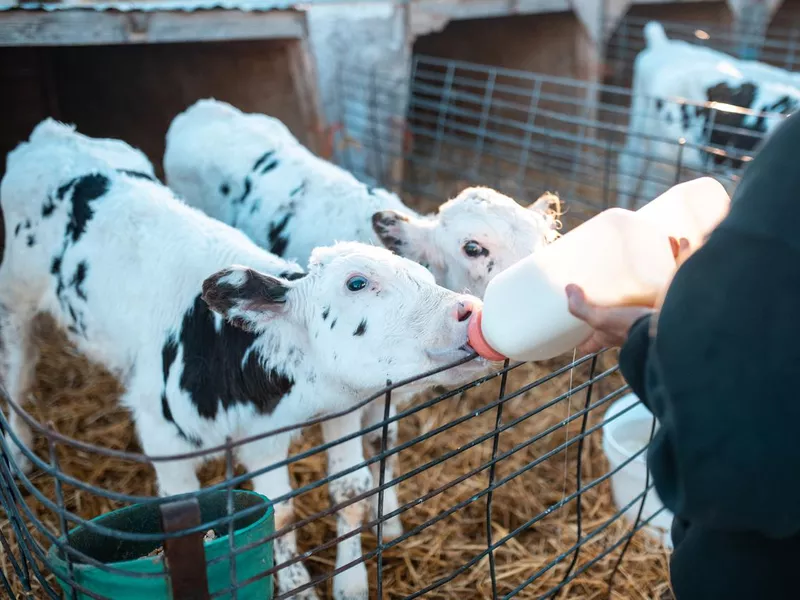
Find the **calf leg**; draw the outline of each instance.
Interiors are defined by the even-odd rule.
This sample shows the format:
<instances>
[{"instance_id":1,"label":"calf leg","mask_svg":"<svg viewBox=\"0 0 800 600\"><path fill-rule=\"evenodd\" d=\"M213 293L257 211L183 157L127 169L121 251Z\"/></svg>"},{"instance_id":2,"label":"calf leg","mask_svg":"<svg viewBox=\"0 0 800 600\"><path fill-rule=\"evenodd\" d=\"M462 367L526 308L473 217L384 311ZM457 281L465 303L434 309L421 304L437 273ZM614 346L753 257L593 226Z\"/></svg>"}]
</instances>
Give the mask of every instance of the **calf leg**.
<instances>
[{"instance_id":1,"label":"calf leg","mask_svg":"<svg viewBox=\"0 0 800 600\"><path fill-rule=\"evenodd\" d=\"M137 431L144 454L150 457L166 456L197 450L178 436L175 426L164 419L160 413L154 414L141 408L146 405L136 403L129 393L122 398L123 404L133 408ZM156 473L158 493L163 497L197 491L201 488L196 472L199 459L185 459L168 461L155 460L152 464ZM159 398L158 394L148 394L148 398Z\"/></svg>"},{"instance_id":2,"label":"calf leg","mask_svg":"<svg viewBox=\"0 0 800 600\"><path fill-rule=\"evenodd\" d=\"M23 404L27 394L34 381L36 363L38 359L38 352L32 337L32 315L19 315L13 314L0 305L0 383L5 389L11 400L19 406ZM33 431L13 408L9 407L8 412L9 431L5 434L5 441L9 451L9 459L22 474L30 472L32 464L22 449L31 449L33 438ZM11 433L20 441L18 445L12 438Z\"/></svg>"},{"instance_id":3,"label":"calf leg","mask_svg":"<svg viewBox=\"0 0 800 600\"><path fill-rule=\"evenodd\" d=\"M271 438L243 445L238 452L240 460L249 473L284 460L287 456L288 436L287 441L276 451L275 440ZM254 491L271 499L289 494L292 490L289 478L288 468L284 466L267 472L253 478ZM277 571L277 585L279 594L286 594L310 582L309 574L302 562L296 562ZM291 531L273 540L275 565L278 566L298 556L296 537L296 531ZM274 504L276 531L288 526L294 519L293 502L291 498ZM302 600L317 600L318 597L313 587L290 597Z\"/></svg>"},{"instance_id":4,"label":"calf leg","mask_svg":"<svg viewBox=\"0 0 800 600\"><path fill-rule=\"evenodd\" d=\"M364 563L360 562L334 577L334 600L368 600L367 570ZM329 483L330 499L334 505L345 502L370 490L373 484L372 476L368 467L362 467ZM332 475L364 462L364 455L361 437L356 437L331 447L328 451L328 473ZM326 444L348 435L358 432L361 422L362 411L358 411L323 422L323 434ZM367 508L367 500L360 500L337 511L337 535L342 536L361 527L365 519ZM337 547L336 569L362 557L361 536L358 534L340 542Z\"/></svg>"},{"instance_id":5,"label":"calf leg","mask_svg":"<svg viewBox=\"0 0 800 600\"><path fill-rule=\"evenodd\" d=\"M366 427L380 423L384 420L385 406L384 400L375 400L366 407ZM383 540L388 541L399 537L403 532L403 527L399 515L384 520L383 531ZM366 435L366 450L369 457L379 456L381 449L383 429L382 427ZM385 489L381 517L396 510L399 506L396 489L396 485ZM384 460L384 483L391 481L394 477L397 463L397 454L391 454ZM391 450L397 443L398 427L397 420L388 424L387 432L386 449ZM381 464L380 461L370 464L370 467L375 484L379 485ZM379 518L378 509L379 497L377 493L370 498L371 504L372 519ZM390 418L396 416L396 409L393 403L388 414ZM377 533L377 527L373 527L373 530Z\"/></svg>"}]
</instances>

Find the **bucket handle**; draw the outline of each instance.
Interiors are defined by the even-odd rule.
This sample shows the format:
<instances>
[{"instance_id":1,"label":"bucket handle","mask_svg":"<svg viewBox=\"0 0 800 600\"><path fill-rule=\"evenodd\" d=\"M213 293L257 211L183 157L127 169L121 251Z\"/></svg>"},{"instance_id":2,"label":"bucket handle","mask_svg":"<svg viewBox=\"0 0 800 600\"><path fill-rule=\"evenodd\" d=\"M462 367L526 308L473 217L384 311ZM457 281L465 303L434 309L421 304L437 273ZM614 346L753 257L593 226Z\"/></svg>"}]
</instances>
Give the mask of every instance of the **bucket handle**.
<instances>
[{"instance_id":1,"label":"bucket handle","mask_svg":"<svg viewBox=\"0 0 800 600\"><path fill-rule=\"evenodd\" d=\"M209 600L209 593L203 537L202 531L192 534L166 539L164 543L164 553L170 581L173 600ZM160 509L163 531L167 533L179 532L201 525L200 505L196 497L161 504Z\"/></svg>"}]
</instances>

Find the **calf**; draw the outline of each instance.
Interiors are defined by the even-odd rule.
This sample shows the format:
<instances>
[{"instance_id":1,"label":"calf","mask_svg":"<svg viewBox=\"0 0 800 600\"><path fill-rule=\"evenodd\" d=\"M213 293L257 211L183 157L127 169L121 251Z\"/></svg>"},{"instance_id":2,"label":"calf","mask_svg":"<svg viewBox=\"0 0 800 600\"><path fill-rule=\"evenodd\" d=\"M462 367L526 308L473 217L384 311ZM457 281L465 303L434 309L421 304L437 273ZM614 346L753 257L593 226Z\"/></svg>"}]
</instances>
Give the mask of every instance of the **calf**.
<instances>
[{"instance_id":1,"label":"calf","mask_svg":"<svg viewBox=\"0 0 800 600\"><path fill-rule=\"evenodd\" d=\"M254 242L276 254L298 260L302 265L315 247L342 240L379 244L430 269L439 284L456 291L469 290L481 297L492 277L555 238L559 203L555 195L547 194L526 209L506 196L487 188L468 188L452 200L443 204L436 215L420 216L403 204L396 194L360 183L352 174L314 155L298 141L279 119L259 114L245 114L228 104L212 100L200 100L174 119L167 133L164 166L167 184L190 204L246 233Z\"/></svg>"},{"instance_id":2,"label":"calf","mask_svg":"<svg viewBox=\"0 0 800 600\"><path fill-rule=\"evenodd\" d=\"M759 62L739 60L715 50L668 38L659 22L649 22L644 29L646 47L635 59L631 117L625 146L618 159L619 205L633 209L637 198L648 202L675 183L679 161L682 168L699 173L721 172L730 174L740 168L745 154L756 150L762 139L787 115L794 111L800 102L800 76ZM687 141L681 150L679 139Z\"/></svg>"},{"instance_id":3,"label":"calf","mask_svg":"<svg viewBox=\"0 0 800 600\"><path fill-rule=\"evenodd\" d=\"M189 203L247 233L256 243L278 254L304 261L314 247L338 240L353 240L384 245L398 254L426 265L441 285L453 290L469 290L480 295L493 276L553 240L557 235L559 200L547 193L527 210L502 194L487 188L469 188L441 206L436 215L420 216L404 205L395 194L360 183L352 174L314 155L297 141L282 122L266 115L246 114L225 103L203 99L175 118L167 134L164 166L168 184ZM355 413L327 422L323 430L327 442L357 432L362 425L372 426L384 419L382 403L372 403L360 415ZM354 444L346 455L334 446L329 456L329 472L351 467L363 460ZM403 533L399 517L393 517L383 526L384 539L392 539ZM366 436L366 453L372 457L380 450L380 429ZM395 488L389 487L384 494L384 512L389 513L399 507ZM392 480L396 462L394 454L385 463L386 482ZM396 442L397 428L396 421L389 426L389 447ZM377 496L371 498L372 517L378 518ZM403 402L410 395L404 392L393 395L395 403ZM379 463L372 464L373 478L377 480ZM334 501L339 501L336 490L330 490ZM352 479L362 476L357 473L346 477ZM340 556L336 564L348 562Z\"/></svg>"},{"instance_id":4,"label":"calf","mask_svg":"<svg viewBox=\"0 0 800 600\"><path fill-rule=\"evenodd\" d=\"M242 233L182 203L144 170L129 170L134 152L103 156L90 141L65 126L48 120L35 129L29 140L10 153L0 192L7 230L6 254L0 270L0 380L16 403L21 403L34 371L36 357L30 335L32 318L39 312L48 312L80 351L118 375L125 386L122 402L131 411L143 451L153 457L205 449L304 421L319 413L343 409L384 387L387 380L398 381L468 355L467 322L476 299L439 288L427 270L384 249L349 242L313 251L307 276L296 264L279 258L258 247ZM198 490L197 461L154 462L160 494L171 495ZM251 473L285 459L290 438L287 432L239 447L238 458ZM291 491L286 467L253 477L255 491L278 499ZM337 598L352 597L367 584L364 564L334 579ZM332 480L331 493L342 501L362 493L372 485L366 467L355 481ZM286 592L310 580L301 562L278 572L279 591ZM470 363L430 378L418 385L451 384L482 368ZM366 507L359 501L339 514L341 534L357 526ZM297 556L293 531L274 542L278 564ZM282 500L275 505L276 527L285 527L292 517L292 501ZM11 432L26 445L31 444L31 432L11 410ZM340 543L339 555L356 556L361 545L356 536ZM8 438L16 464L27 469L21 450ZM334 456L347 463L350 443L339 445ZM313 589L300 597L315 598Z\"/></svg>"}]
</instances>

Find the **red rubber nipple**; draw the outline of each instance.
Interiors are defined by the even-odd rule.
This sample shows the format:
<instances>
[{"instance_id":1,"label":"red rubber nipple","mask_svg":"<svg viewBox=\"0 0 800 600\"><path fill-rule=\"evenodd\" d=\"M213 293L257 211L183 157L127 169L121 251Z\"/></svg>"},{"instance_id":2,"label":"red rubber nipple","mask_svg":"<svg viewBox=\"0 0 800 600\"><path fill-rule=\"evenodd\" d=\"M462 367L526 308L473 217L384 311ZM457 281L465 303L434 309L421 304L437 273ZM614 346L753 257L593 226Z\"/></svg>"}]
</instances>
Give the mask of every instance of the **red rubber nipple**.
<instances>
[{"instance_id":1,"label":"red rubber nipple","mask_svg":"<svg viewBox=\"0 0 800 600\"><path fill-rule=\"evenodd\" d=\"M481 330L482 316L482 308L476 307L470 319L468 326L468 337L469 345L482 357L491 361L504 361L506 357L494 350L485 339Z\"/></svg>"}]
</instances>

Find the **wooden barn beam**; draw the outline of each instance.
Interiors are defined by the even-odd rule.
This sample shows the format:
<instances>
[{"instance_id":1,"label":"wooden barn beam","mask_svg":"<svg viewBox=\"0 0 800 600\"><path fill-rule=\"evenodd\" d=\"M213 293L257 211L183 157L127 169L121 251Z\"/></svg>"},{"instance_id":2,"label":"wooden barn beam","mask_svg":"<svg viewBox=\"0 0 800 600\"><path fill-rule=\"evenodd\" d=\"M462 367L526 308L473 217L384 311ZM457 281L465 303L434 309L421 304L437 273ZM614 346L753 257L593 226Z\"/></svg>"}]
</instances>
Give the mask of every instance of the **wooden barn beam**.
<instances>
[{"instance_id":1,"label":"wooden barn beam","mask_svg":"<svg viewBox=\"0 0 800 600\"><path fill-rule=\"evenodd\" d=\"M118 11L60 10L51 11L35 10L0 10L0 46L25 46L96 45L243 40L250 39L300 39L305 34L303 13L295 11L245 12L225 10L183 11Z\"/></svg>"}]
</instances>

